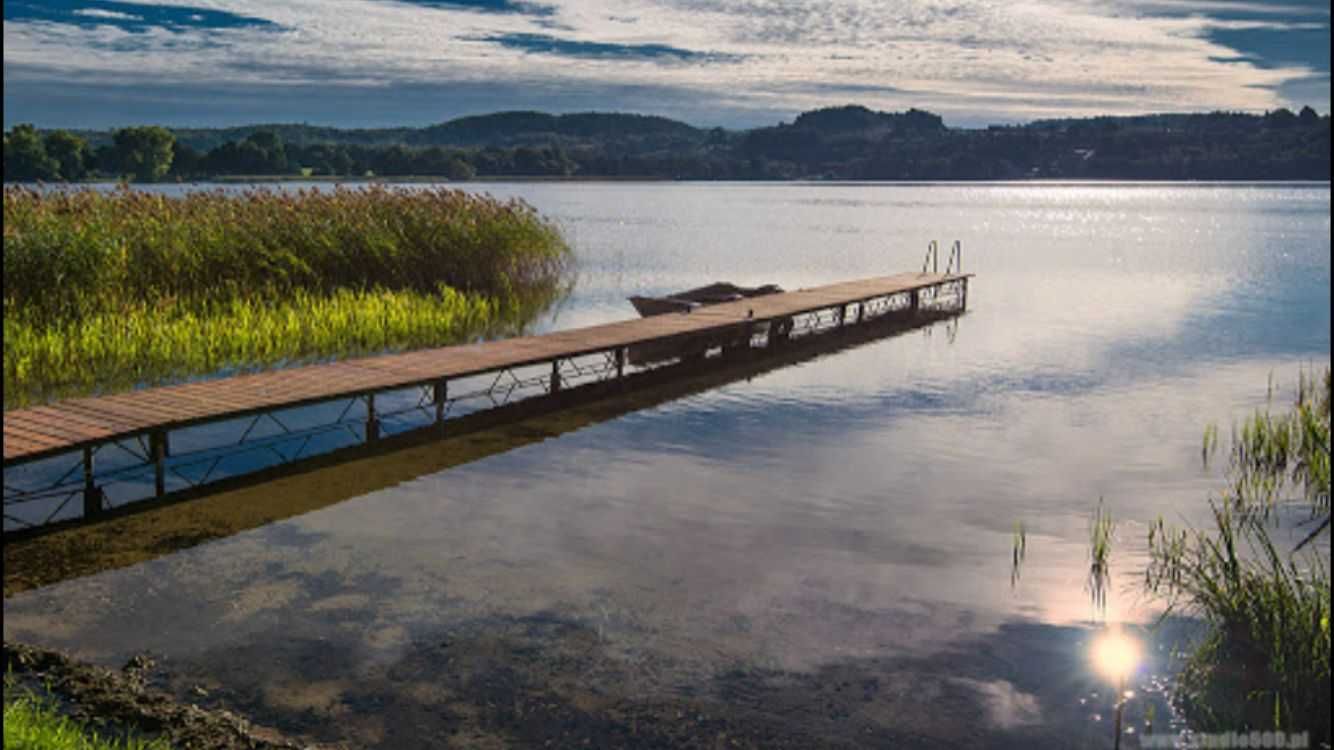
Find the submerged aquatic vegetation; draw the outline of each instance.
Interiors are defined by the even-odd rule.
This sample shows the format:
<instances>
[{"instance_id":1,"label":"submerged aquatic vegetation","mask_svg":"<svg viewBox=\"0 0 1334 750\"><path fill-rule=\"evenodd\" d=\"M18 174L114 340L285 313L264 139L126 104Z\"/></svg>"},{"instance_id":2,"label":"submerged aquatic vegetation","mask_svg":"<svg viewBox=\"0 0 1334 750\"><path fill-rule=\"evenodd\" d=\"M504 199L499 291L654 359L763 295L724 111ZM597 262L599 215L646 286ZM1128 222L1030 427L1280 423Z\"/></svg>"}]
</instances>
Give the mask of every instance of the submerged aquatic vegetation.
<instances>
[{"instance_id":1,"label":"submerged aquatic vegetation","mask_svg":"<svg viewBox=\"0 0 1334 750\"><path fill-rule=\"evenodd\" d=\"M4 197L5 408L51 397L244 367L457 342L473 336L513 331L559 295L571 251L556 228L525 204L441 189L405 190L374 187L286 193L257 190L240 193L198 192L175 198L127 190L51 192L6 187Z\"/></svg>"}]
</instances>

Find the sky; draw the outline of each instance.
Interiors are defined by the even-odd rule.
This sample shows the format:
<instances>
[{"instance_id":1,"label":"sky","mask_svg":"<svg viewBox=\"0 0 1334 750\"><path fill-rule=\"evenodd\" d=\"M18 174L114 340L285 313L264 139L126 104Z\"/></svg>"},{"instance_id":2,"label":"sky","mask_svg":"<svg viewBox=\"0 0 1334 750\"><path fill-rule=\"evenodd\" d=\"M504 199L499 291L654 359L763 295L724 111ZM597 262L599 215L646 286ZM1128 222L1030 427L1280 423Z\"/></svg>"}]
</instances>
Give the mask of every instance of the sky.
<instances>
[{"instance_id":1,"label":"sky","mask_svg":"<svg viewBox=\"0 0 1334 750\"><path fill-rule=\"evenodd\" d=\"M1309 0L617 0L171 0L4 0L4 126L30 121L42 127L104 128L151 122L174 126L213 126L268 122L299 122L346 127L419 126L467 115L519 108L552 112L621 111L669 116L700 126L747 127L776 124L808 109L852 103L893 111L916 107L941 114L950 126L970 127L1054 117L1222 110L1259 112L1280 107L1330 109L1330 3Z\"/></svg>"}]
</instances>

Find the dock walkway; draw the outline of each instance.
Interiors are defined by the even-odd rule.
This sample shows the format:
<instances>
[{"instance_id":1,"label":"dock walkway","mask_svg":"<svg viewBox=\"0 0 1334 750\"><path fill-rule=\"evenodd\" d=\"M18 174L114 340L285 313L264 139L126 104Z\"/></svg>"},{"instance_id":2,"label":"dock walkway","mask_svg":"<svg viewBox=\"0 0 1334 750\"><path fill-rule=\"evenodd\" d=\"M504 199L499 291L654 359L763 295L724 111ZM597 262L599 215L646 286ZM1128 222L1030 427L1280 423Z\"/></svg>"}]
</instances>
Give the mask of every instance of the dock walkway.
<instances>
[{"instance_id":1,"label":"dock walkway","mask_svg":"<svg viewBox=\"0 0 1334 750\"><path fill-rule=\"evenodd\" d=\"M430 389L438 420L444 420L450 382L466 377L550 363L550 375L542 380L548 393L562 389L563 364L588 355L604 354L614 375L624 375L627 352L646 345L746 340L771 322L823 314L827 325L851 324L876 315L876 304L893 298L893 309L916 308L920 298L930 299L946 290L955 292L962 310L969 274L904 273L763 296L699 308L689 313L668 314L545 334L340 361L93 397L72 399L3 413L3 460L5 469L65 453L83 451L88 491L92 492L92 452L110 442L148 438L146 461L158 463L157 494L164 492L162 462L168 454L168 433L185 427L339 399L362 398L367 402L367 441L375 439L375 394L419 385Z\"/></svg>"}]
</instances>

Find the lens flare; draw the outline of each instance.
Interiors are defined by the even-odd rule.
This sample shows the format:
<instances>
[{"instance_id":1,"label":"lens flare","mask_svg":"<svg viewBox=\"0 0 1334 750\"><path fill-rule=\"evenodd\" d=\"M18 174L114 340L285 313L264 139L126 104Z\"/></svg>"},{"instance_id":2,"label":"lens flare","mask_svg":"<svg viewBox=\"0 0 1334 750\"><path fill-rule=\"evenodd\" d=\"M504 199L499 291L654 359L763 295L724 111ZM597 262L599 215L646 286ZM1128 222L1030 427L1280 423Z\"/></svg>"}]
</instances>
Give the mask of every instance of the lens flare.
<instances>
[{"instance_id":1,"label":"lens flare","mask_svg":"<svg viewBox=\"0 0 1334 750\"><path fill-rule=\"evenodd\" d=\"M1140 643L1119 629L1108 629L1094 641L1092 651L1093 663L1098 672L1113 682L1120 683L1135 671L1141 659Z\"/></svg>"}]
</instances>

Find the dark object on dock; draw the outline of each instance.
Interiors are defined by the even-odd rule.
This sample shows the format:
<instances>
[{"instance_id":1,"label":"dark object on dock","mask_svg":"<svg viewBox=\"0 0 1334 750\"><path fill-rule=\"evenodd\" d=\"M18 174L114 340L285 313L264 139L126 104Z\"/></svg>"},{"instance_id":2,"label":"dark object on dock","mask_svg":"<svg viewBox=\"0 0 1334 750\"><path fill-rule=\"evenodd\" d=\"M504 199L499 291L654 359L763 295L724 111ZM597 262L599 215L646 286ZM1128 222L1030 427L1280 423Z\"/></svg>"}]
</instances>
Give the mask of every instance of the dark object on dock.
<instances>
[{"instance_id":1,"label":"dark object on dock","mask_svg":"<svg viewBox=\"0 0 1334 750\"><path fill-rule=\"evenodd\" d=\"M660 297L630 296L629 300L643 318L673 312L688 312L699 306L716 304L782 292L782 288L774 284L768 284L756 287L743 287L725 282L717 282L712 284Z\"/></svg>"}]
</instances>

